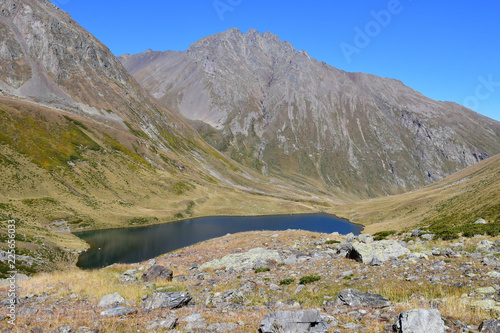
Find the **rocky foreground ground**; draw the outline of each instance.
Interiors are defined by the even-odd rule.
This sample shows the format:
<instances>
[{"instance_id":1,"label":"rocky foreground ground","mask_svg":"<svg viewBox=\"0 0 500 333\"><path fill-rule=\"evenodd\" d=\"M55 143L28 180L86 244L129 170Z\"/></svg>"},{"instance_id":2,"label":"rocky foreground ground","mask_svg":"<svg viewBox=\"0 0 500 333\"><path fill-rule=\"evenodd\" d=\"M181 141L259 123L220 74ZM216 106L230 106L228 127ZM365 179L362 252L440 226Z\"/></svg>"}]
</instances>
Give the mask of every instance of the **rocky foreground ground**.
<instances>
[{"instance_id":1,"label":"rocky foreground ground","mask_svg":"<svg viewBox=\"0 0 500 333\"><path fill-rule=\"evenodd\" d=\"M450 241L436 240L434 236L417 230L401 235L391 235L381 241L365 234L359 236L317 233L290 230L281 232L262 231L229 235L184 248L143 263L128 265L115 265L99 270L89 271L75 270L39 274L19 283L15 326L9 325L7 286L0 289L4 305L0 313L0 332L274 332L500 332L500 302L500 241L490 237L478 236Z\"/></svg>"}]
</instances>

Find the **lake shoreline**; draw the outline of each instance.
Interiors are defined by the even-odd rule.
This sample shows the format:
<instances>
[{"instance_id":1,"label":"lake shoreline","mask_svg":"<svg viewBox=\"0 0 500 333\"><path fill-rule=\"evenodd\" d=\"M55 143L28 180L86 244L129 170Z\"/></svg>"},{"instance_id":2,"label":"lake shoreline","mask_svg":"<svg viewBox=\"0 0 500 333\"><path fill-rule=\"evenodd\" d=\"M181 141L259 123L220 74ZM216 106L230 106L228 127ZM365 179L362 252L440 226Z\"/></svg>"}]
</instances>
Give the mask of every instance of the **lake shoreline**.
<instances>
[{"instance_id":1,"label":"lake shoreline","mask_svg":"<svg viewBox=\"0 0 500 333\"><path fill-rule=\"evenodd\" d=\"M300 230L323 233L331 233L336 231L342 234L354 233L359 234L363 231L364 226L325 212L320 213L247 215L237 216L231 215L198 217L166 223L120 228L81 231L73 234L89 244L88 250L78 255L77 266L84 269L104 267L114 263L130 263L142 261L206 240L223 236L227 234L256 231L273 231Z\"/></svg>"}]
</instances>

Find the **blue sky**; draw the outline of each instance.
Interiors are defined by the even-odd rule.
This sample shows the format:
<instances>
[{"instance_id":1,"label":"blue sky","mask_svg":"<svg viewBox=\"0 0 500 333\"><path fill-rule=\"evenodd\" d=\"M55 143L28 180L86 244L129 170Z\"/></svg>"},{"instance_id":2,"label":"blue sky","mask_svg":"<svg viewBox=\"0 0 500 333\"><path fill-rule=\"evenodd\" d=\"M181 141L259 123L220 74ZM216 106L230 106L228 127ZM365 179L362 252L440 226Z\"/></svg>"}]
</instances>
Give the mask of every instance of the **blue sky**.
<instances>
[{"instance_id":1,"label":"blue sky","mask_svg":"<svg viewBox=\"0 0 500 333\"><path fill-rule=\"evenodd\" d=\"M72 15L74 19L108 46L115 55L139 53L150 48L154 50L185 50L195 41L206 36L235 27L245 32L252 27L260 32L269 31L292 43L296 49L304 49L314 58L346 71L369 73L401 80L407 85L433 99L453 101L471 108L480 113L500 121L500 26L498 18L500 11L500 2L494 1L476 2L469 0L459 1L399 0L331 0L327 1L235 0L192 0L188 1L154 0L140 2L136 0L51 0L55 4Z\"/></svg>"}]
</instances>

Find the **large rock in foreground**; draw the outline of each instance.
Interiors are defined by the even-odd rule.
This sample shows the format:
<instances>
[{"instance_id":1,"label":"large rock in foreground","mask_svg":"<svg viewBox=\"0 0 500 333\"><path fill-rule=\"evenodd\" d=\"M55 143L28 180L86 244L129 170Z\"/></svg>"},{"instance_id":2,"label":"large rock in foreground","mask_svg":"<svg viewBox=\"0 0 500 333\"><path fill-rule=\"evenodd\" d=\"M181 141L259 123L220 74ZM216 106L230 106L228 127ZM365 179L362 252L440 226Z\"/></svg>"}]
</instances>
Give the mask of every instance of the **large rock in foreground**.
<instances>
[{"instance_id":1,"label":"large rock in foreground","mask_svg":"<svg viewBox=\"0 0 500 333\"><path fill-rule=\"evenodd\" d=\"M393 240L383 240L367 244L365 243L353 243L351 250L348 254L348 257L357 261L369 264L373 258L377 258L380 262L384 262L397 257L410 254L410 250L400 245L397 241Z\"/></svg>"},{"instance_id":2,"label":"large rock in foreground","mask_svg":"<svg viewBox=\"0 0 500 333\"><path fill-rule=\"evenodd\" d=\"M138 312L137 309L120 306L108 309L101 312L100 315L106 317L122 317L127 315L134 314Z\"/></svg>"},{"instance_id":3,"label":"large rock in foreground","mask_svg":"<svg viewBox=\"0 0 500 333\"><path fill-rule=\"evenodd\" d=\"M390 301L386 298L382 296L377 294L373 294L362 292L356 289L345 289L340 292L334 301L334 305L345 305L351 307L361 307L382 308L390 306Z\"/></svg>"},{"instance_id":4,"label":"large rock in foreground","mask_svg":"<svg viewBox=\"0 0 500 333\"><path fill-rule=\"evenodd\" d=\"M498 319L492 319L483 321L480 326L479 328L480 332L485 333L496 333L500 332L500 319L496 318Z\"/></svg>"},{"instance_id":5,"label":"large rock in foreground","mask_svg":"<svg viewBox=\"0 0 500 333\"><path fill-rule=\"evenodd\" d=\"M152 281L156 279L162 279L166 280L171 281L173 276L173 271L168 268L165 267L160 265L154 265L149 268L146 271L142 276L142 280L146 282Z\"/></svg>"},{"instance_id":6,"label":"large rock in foreground","mask_svg":"<svg viewBox=\"0 0 500 333\"><path fill-rule=\"evenodd\" d=\"M279 311L268 314L262 321L259 330L260 333L279 333L283 332L292 333L317 332L327 332L330 326L327 322L322 319L318 310L302 310L300 311Z\"/></svg>"},{"instance_id":7,"label":"large rock in foreground","mask_svg":"<svg viewBox=\"0 0 500 333\"><path fill-rule=\"evenodd\" d=\"M192 298L189 293L171 292L155 292L147 297L145 301L140 305L145 311L149 311L162 308L167 308L171 309L178 308L185 306L190 302Z\"/></svg>"},{"instance_id":8,"label":"large rock in foreground","mask_svg":"<svg viewBox=\"0 0 500 333\"><path fill-rule=\"evenodd\" d=\"M208 268L219 269L223 267L237 271L242 271L247 269L251 269L268 266L270 261L272 262L281 263L282 259L278 252L274 250L269 250L262 248L255 248L244 253L230 254L220 259L216 259L203 264L198 268L201 270Z\"/></svg>"},{"instance_id":9,"label":"large rock in foreground","mask_svg":"<svg viewBox=\"0 0 500 333\"><path fill-rule=\"evenodd\" d=\"M116 293L105 295L98 304L98 307L114 307L118 305L123 304L125 303L125 299L122 296L115 292Z\"/></svg>"},{"instance_id":10,"label":"large rock in foreground","mask_svg":"<svg viewBox=\"0 0 500 333\"><path fill-rule=\"evenodd\" d=\"M439 311L435 309L430 310L424 309L412 309L414 310L405 311L401 312L398 316L397 322L393 326L395 332L400 333L420 333L424 332L435 333L445 333L445 326Z\"/></svg>"}]
</instances>

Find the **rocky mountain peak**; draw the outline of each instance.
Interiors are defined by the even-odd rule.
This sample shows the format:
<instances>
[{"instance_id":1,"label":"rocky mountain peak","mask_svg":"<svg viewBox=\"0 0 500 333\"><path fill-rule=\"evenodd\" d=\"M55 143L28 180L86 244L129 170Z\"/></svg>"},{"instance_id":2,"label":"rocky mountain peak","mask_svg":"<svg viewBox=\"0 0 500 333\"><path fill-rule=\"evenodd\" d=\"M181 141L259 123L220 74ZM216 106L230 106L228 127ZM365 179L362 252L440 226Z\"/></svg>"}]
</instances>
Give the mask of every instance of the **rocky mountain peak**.
<instances>
[{"instance_id":1,"label":"rocky mountain peak","mask_svg":"<svg viewBox=\"0 0 500 333\"><path fill-rule=\"evenodd\" d=\"M144 53L123 61L125 66L153 96L166 106L181 113L190 119L207 123L214 128L201 133L214 146L241 162L253 166L262 172L283 175L290 179L310 179L312 183L323 183L328 191L353 192L360 196L374 196L405 191L436 181L460 169L500 152L500 123L482 116L456 104L434 101L406 86L401 81L360 73L348 73L311 58L305 51L298 51L289 43L269 32L261 33L251 29L245 34L234 28L202 39L192 44L186 52L166 53L149 60L144 59Z\"/></svg>"}]
</instances>

